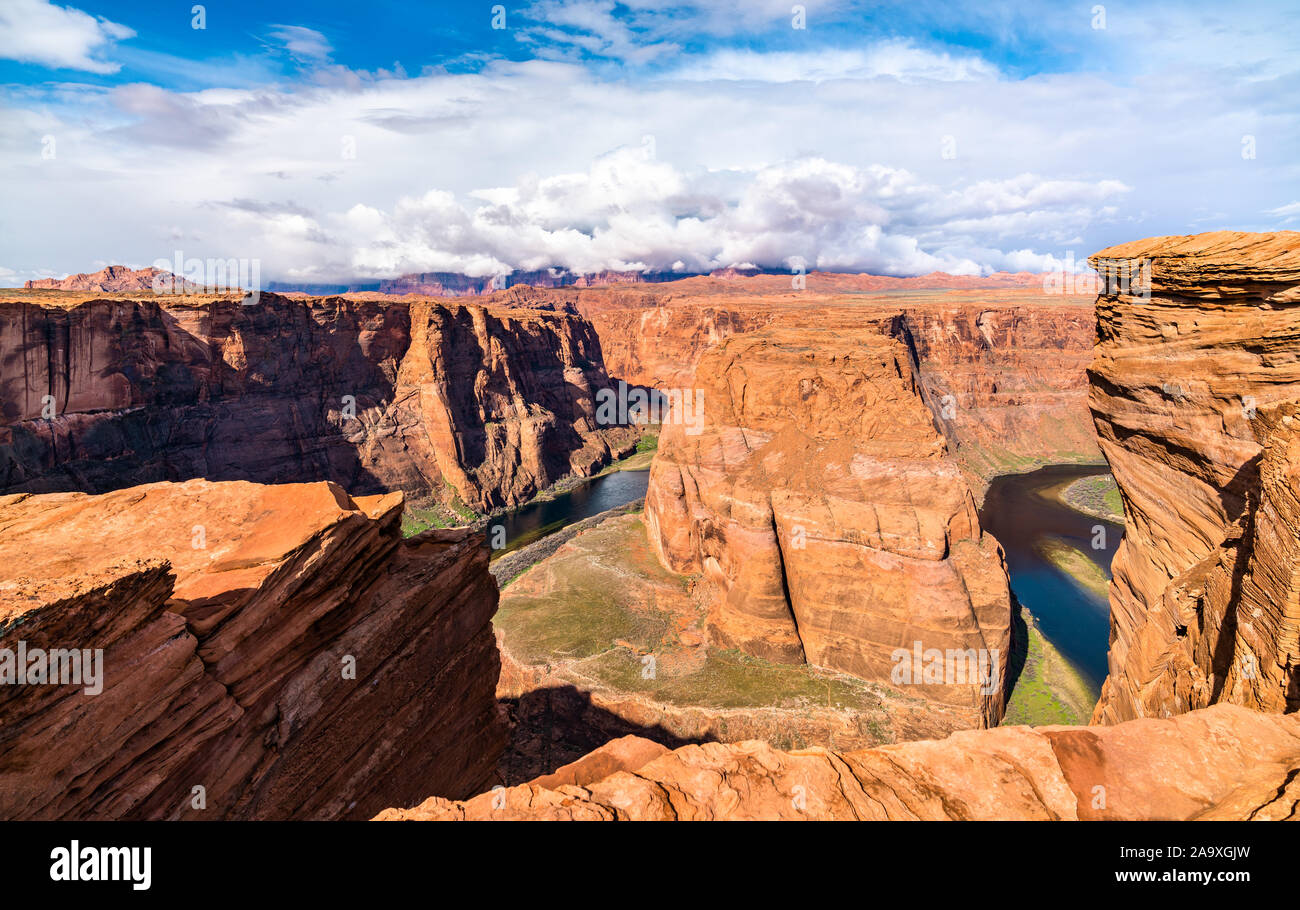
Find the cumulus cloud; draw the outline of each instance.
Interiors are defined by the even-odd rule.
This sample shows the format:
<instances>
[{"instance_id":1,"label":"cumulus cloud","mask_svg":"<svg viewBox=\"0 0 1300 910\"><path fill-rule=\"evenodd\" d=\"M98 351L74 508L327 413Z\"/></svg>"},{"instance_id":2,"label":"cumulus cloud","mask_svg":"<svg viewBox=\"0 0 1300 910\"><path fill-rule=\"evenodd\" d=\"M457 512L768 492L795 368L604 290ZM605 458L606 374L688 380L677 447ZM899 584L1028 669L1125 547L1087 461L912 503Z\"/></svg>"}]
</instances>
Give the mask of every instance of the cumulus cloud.
<instances>
[{"instance_id":1,"label":"cumulus cloud","mask_svg":"<svg viewBox=\"0 0 1300 910\"><path fill-rule=\"evenodd\" d=\"M118 72L120 65L103 59L103 54L112 48L115 42L133 37L135 33L131 28L71 7L57 6L47 0L6 0L0 7L0 58L102 74Z\"/></svg>"},{"instance_id":2,"label":"cumulus cloud","mask_svg":"<svg viewBox=\"0 0 1300 910\"><path fill-rule=\"evenodd\" d=\"M402 198L388 211L362 204L316 216L296 207L229 204L240 214L239 227L283 255L293 251L299 277L326 278L326 272L380 278L416 271L449 271L481 276L553 267L588 273L603 270L705 271L728 266L797 267L907 275L939 270L973 275L996 268L1047 268L1052 259L1025 249L1004 253L987 245L1005 230L1004 219L1031 211L1041 228L1076 229L1079 219L1098 218L1106 200L1127 189L1113 182L1072 183L1067 187L1029 175L981 184L982 212L964 214L959 231L941 219L951 206L950 193L903 171L877 166L863 169L818 158L795 160L722 180L704 171L690 174L648 156L645 148L629 146L600 157L586 171L542 177L527 176L514 186L478 189L465 202L440 189ZM948 249L928 251L917 235L941 234Z\"/></svg>"}]
</instances>

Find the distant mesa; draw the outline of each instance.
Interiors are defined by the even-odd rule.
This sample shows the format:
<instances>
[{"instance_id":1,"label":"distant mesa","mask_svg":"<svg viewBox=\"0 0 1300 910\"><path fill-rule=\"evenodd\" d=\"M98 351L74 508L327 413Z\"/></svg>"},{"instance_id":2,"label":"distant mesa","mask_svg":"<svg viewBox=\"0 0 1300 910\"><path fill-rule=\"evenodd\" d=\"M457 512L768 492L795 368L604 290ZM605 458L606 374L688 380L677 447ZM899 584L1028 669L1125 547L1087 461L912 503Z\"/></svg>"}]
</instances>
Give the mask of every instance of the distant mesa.
<instances>
[{"instance_id":1,"label":"distant mesa","mask_svg":"<svg viewBox=\"0 0 1300 910\"><path fill-rule=\"evenodd\" d=\"M123 265L111 265L95 273L81 273L61 279L52 278L26 281L24 288L50 290L116 292L136 292L166 289L167 292L200 290L200 285L177 277L170 272L152 267L135 270Z\"/></svg>"},{"instance_id":2,"label":"distant mesa","mask_svg":"<svg viewBox=\"0 0 1300 910\"><path fill-rule=\"evenodd\" d=\"M298 293L324 296L355 293L449 297L482 296L521 285L537 288L590 288L638 284L658 284L695 278L707 278L727 281L757 278L788 280L795 273L788 269L731 266L706 272L613 270L581 273L559 268L514 271L498 276L473 276L452 272L412 273L389 279L357 279L334 282L269 281L262 290L278 293ZM984 276L968 276L934 272L919 276L899 277L859 273L813 272L807 276L837 291L868 291L1042 287L1043 275L1030 272L997 272ZM96 292L202 291L202 286L156 268L132 269L123 265L110 265L97 272L26 281L24 289Z\"/></svg>"}]
</instances>

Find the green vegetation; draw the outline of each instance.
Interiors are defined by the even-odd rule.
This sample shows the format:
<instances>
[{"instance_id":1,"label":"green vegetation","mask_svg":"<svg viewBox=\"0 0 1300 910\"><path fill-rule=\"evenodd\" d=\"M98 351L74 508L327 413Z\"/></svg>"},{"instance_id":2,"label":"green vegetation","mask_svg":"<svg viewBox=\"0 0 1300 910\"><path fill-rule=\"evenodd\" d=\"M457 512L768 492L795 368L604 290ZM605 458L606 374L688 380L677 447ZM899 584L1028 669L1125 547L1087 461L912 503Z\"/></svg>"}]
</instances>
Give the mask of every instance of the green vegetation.
<instances>
[{"instance_id":1,"label":"green vegetation","mask_svg":"<svg viewBox=\"0 0 1300 910\"><path fill-rule=\"evenodd\" d=\"M1037 544L1036 548L1040 554L1059 569L1069 575L1073 581L1102 602L1107 602L1109 595L1109 580L1105 571L1085 553L1062 540L1055 538L1045 538Z\"/></svg>"},{"instance_id":2,"label":"green vegetation","mask_svg":"<svg viewBox=\"0 0 1300 910\"><path fill-rule=\"evenodd\" d=\"M1011 671L1015 681L1001 725L1087 724L1099 694L1041 633L1032 616L1022 608L1015 625L1016 645L1012 655Z\"/></svg>"},{"instance_id":3,"label":"green vegetation","mask_svg":"<svg viewBox=\"0 0 1300 910\"><path fill-rule=\"evenodd\" d=\"M658 438L658 434L647 432L641 438L638 442L636 448L636 453L652 452L657 450Z\"/></svg>"},{"instance_id":4,"label":"green vegetation","mask_svg":"<svg viewBox=\"0 0 1300 910\"><path fill-rule=\"evenodd\" d=\"M585 663L582 669L601 683L620 691L642 693L664 703L724 709L761 706L766 707L795 708L814 705L827 708L875 708L880 702L870 684L849 677L818 670L805 665L777 664L730 649L709 648L700 666L692 672L674 676L660 673L653 679L642 678L643 667L639 654L626 649L609 650L593 661Z\"/></svg>"},{"instance_id":5,"label":"green vegetation","mask_svg":"<svg viewBox=\"0 0 1300 910\"><path fill-rule=\"evenodd\" d=\"M1122 502L1118 486L1111 474L1103 474L1081 478L1072 482L1057 494L1061 500L1074 509L1096 517L1122 524L1124 520Z\"/></svg>"},{"instance_id":6,"label":"green vegetation","mask_svg":"<svg viewBox=\"0 0 1300 910\"><path fill-rule=\"evenodd\" d=\"M408 505L404 512L402 523L403 536L409 537L430 529L466 526L478 521L482 516L466 505L449 482L445 482L445 490L443 500L420 506Z\"/></svg>"}]
</instances>

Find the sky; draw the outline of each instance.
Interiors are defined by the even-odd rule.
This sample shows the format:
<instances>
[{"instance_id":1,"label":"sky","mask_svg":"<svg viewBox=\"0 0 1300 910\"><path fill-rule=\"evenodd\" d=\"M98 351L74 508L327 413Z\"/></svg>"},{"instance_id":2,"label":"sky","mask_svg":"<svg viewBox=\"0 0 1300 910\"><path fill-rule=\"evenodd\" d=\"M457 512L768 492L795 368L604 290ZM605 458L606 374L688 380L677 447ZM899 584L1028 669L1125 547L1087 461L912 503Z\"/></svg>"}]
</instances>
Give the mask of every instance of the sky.
<instances>
[{"instance_id":1,"label":"sky","mask_svg":"<svg viewBox=\"0 0 1300 910\"><path fill-rule=\"evenodd\" d=\"M1115 243L1162 234L1300 228L1300 5L1292 3L963 3L733 0L424 3L214 0L209 3L0 0L0 283L197 257L257 261L262 281L331 284L438 270L486 277L520 269L707 271L732 265L904 275L1053 269Z\"/></svg>"}]
</instances>

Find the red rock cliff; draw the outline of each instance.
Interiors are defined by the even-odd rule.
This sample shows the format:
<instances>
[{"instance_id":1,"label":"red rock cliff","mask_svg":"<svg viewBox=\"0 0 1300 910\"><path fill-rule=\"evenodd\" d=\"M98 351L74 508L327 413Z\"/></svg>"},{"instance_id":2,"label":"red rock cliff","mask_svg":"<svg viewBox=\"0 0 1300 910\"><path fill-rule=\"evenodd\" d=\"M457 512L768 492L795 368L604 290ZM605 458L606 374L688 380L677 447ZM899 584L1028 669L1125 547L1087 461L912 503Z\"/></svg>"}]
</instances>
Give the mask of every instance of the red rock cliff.
<instances>
[{"instance_id":1,"label":"red rock cliff","mask_svg":"<svg viewBox=\"0 0 1300 910\"><path fill-rule=\"evenodd\" d=\"M418 497L458 497L480 511L521 502L567 473L588 474L630 443L628 430L594 425L594 391L606 384L599 344L591 327L575 315L442 304L342 298L306 299L263 294L255 306L224 297L48 301L37 298L0 300L0 492L71 490L101 492L134 484L197 477L275 482L330 479L359 494L398 488Z\"/></svg>"},{"instance_id":2,"label":"red rock cliff","mask_svg":"<svg viewBox=\"0 0 1300 910\"><path fill-rule=\"evenodd\" d=\"M1113 281L1098 297L1098 342L1091 370L1091 404L1101 444L1123 496L1127 530L1112 567L1109 674L1093 719L1101 723L1174 714L1225 701L1267 711L1295 711L1300 705L1300 576L1300 505L1296 494L1300 459L1300 233L1253 234L1217 233L1137 241L1097 253L1091 261ZM1150 283L1121 286L1122 269L1143 262Z\"/></svg>"},{"instance_id":3,"label":"red rock cliff","mask_svg":"<svg viewBox=\"0 0 1300 910\"><path fill-rule=\"evenodd\" d=\"M97 694L79 685L0 684L0 816L9 819L366 819L389 804L409 805L433 792L455 797L473 794L487 781L505 741L494 694L499 665L491 624L498 597L482 537L462 531L431 531L403 541L400 535L401 493L353 499L332 483L263 485L198 481L146 485L97 496L74 493L0 496L0 655L59 649L103 649Z\"/></svg>"}]
</instances>

